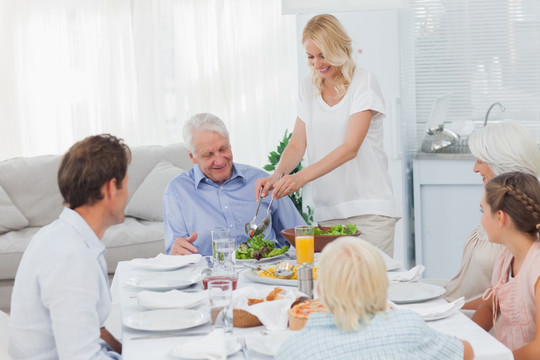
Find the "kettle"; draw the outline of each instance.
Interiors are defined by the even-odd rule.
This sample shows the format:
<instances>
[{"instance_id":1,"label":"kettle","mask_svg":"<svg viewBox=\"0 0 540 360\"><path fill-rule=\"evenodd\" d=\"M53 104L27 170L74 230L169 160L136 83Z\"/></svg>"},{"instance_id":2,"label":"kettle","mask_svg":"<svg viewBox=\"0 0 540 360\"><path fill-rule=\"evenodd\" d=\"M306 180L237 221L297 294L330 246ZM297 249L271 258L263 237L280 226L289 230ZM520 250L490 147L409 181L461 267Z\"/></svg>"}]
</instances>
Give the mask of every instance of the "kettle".
<instances>
[{"instance_id":1,"label":"kettle","mask_svg":"<svg viewBox=\"0 0 540 360\"><path fill-rule=\"evenodd\" d=\"M421 151L430 153L437 152L458 142L460 136L452 130L444 128L444 124L441 124L434 127L428 128L426 131L426 135L422 143L421 147Z\"/></svg>"}]
</instances>

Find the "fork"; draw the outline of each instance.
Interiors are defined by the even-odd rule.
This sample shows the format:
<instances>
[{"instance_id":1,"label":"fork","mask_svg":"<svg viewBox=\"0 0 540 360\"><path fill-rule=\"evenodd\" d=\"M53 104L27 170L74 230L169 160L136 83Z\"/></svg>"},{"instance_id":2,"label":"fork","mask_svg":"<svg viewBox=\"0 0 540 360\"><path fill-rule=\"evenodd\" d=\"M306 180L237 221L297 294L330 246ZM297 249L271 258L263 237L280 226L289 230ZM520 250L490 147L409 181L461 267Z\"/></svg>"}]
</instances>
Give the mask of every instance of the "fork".
<instances>
[{"instance_id":1,"label":"fork","mask_svg":"<svg viewBox=\"0 0 540 360\"><path fill-rule=\"evenodd\" d=\"M248 353L248 349L246 344L245 339L243 336L241 339L240 337L240 344L242 348L243 355L245 360L250 360L250 357Z\"/></svg>"}]
</instances>

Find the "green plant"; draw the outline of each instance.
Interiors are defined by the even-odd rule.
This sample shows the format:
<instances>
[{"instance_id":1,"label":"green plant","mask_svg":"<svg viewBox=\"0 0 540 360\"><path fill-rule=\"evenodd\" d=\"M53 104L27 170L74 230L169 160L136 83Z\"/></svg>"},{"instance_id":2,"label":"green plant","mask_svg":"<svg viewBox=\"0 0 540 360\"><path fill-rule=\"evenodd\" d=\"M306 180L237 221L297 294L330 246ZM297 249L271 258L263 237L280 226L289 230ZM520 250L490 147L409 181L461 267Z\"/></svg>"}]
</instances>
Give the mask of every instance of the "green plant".
<instances>
[{"instance_id":1,"label":"green plant","mask_svg":"<svg viewBox=\"0 0 540 360\"><path fill-rule=\"evenodd\" d=\"M276 167L280 160L282 154L284 150L287 146L292 135L288 133L288 130L286 130L283 138L277 147L276 151L271 151L268 156L269 164L266 164L263 168L267 171L274 171ZM303 212L302 201L302 193L300 188L299 190L295 192L290 194L289 196L297 209L304 219L308 224L313 224L313 210L307 205L307 213ZM301 170L302 166L300 162L297 167L290 173L293 174Z\"/></svg>"}]
</instances>

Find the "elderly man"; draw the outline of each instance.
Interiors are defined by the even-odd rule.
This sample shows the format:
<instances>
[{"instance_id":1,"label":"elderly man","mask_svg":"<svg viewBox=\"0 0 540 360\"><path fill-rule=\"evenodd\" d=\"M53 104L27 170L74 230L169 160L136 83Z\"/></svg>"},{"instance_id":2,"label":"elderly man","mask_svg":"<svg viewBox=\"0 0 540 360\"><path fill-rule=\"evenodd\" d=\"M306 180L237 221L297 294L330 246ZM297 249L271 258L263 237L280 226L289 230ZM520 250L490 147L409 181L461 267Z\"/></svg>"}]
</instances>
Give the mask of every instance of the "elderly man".
<instances>
[{"instance_id":1,"label":"elderly man","mask_svg":"<svg viewBox=\"0 0 540 360\"><path fill-rule=\"evenodd\" d=\"M183 255L197 253L204 255L212 255L211 232L214 228L227 228L238 243L246 240L245 224L253 218L257 205L253 196L253 191L257 178L268 175L265 171L246 165L234 163L228 132L224 123L215 115L203 113L192 116L184 126L184 141L194 164L193 168L175 177L168 185L163 196L163 202L165 229L165 247L168 254ZM265 239L274 240L281 246L287 244L286 239L279 233L282 229L306 224L289 197L274 201L271 210L272 226L265 230ZM266 215L269 199L263 199L258 222Z\"/></svg>"},{"instance_id":2,"label":"elderly man","mask_svg":"<svg viewBox=\"0 0 540 360\"><path fill-rule=\"evenodd\" d=\"M46 226L35 235L26 249L16 275L11 304L9 354L16 359L120 359L121 345L103 326L112 307L107 268L104 256L106 249L100 240L108 227L123 222L125 206L128 198L127 171L131 156L129 148L120 140L109 134L89 137L71 147L62 159L58 172L58 184L66 206L57 220Z\"/></svg>"}]
</instances>

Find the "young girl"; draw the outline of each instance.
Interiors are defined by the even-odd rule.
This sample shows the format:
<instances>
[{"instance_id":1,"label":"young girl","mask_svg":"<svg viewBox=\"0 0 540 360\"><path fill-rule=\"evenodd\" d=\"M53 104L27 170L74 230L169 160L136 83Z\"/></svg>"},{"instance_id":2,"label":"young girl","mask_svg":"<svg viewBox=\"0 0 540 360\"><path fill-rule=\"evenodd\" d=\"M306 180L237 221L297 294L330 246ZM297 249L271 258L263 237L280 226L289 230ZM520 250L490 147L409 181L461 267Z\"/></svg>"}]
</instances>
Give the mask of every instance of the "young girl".
<instances>
[{"instance_id":1,"label":"young girl","mask_svg":"<svg viewBox=\"0 0 540 360\"><path fill-rule=\"evenodd\" d=\"M491 242L502 244L505 248L497 260L493 269L492 286L484 295L483 300L472 319L487 331L494 327L496 338L512 350L515 359L540 359L540 331L537 327L540 322L540 288L539 284L540 272L540 243L538 236L540 225L540 183L534 175L516 172L499 175L487 183L481 205L482 214L481 222Z\"/></svg>"}]
</instances>

